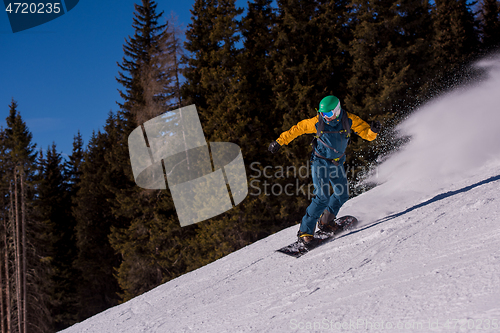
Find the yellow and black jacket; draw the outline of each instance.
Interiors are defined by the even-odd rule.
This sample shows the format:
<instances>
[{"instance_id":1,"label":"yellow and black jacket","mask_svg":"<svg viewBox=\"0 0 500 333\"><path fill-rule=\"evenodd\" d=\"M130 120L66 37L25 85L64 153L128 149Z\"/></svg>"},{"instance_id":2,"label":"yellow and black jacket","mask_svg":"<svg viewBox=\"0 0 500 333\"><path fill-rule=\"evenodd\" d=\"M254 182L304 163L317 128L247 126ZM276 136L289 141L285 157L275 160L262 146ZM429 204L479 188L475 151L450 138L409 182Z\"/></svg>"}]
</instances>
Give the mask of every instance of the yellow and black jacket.
<instances>
[{"instance_id":1,"label":"yellow and black jacket","mask_svg":"<svg viewBox=\"0 0 500 333\"><path fill-rule=\"evenodd\" d=\"M370 129L370 125L357 116L343 110L338 119L328 122L322 118L320 121L321 114L312 118L300 121L297 125L292 126L288 131L283 132L276 141L281 145L286 145L299 136L303 134L317 134L320 138L314 146L314 155L330 160L338 161L344 156L349 138L349 133L345 131L346 125L355 133L364 139L370 141L374 140L378 135ZM318 131L318 126L321 121L324 122L324 128Z\"/></svg>"}]
</instances>

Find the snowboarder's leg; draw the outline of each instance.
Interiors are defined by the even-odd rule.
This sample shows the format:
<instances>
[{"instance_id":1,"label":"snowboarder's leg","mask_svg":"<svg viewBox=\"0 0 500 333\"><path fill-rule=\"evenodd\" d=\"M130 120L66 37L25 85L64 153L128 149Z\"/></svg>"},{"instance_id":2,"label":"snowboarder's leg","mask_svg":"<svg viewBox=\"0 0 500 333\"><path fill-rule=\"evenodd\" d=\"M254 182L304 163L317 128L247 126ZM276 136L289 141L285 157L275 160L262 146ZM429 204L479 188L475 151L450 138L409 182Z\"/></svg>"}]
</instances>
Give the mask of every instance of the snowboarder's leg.
<instances>
[{"instance_id":1,"label":"snowboarder's leg","mask_svg":"<svg viewBox=\"0 0 500 333\"><path fill-rule=\"evenodd\" d=\"M300 226L300 231L313 235L316 223L319 218L329 203L330 193L329 174L328 169L329 169L325 162L321 160L313 160L311 165L312 177L315 190L315 195L307 209Z\"/></svg>"},{"instance_id":2,"label":"snowboarder's leg","mask_svg":"<svg viewBox=\"0 0 500 333\"><path fill-rule=\"evenodd\" d=\"M338 216L338 213L342 205L349 199L348 184L347 178L344 169L343 165L342 165L332 167L338 169L334 170L332 169L331 173L330 181L333 187L334 191L332 195L330 196L328 204L328 211L334 216Z\"/></svg>"}]
</instances>

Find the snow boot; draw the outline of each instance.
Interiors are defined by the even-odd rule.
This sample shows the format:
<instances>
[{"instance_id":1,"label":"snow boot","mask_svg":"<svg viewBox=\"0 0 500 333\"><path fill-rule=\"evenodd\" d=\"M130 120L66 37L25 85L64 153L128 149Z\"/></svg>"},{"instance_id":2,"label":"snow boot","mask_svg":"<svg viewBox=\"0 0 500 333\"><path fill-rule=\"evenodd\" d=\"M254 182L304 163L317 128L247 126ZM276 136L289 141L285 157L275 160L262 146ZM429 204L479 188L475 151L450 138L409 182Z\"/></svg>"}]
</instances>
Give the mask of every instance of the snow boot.
<instances>
[{"instance_id":1,"label":"snow boot","mask_svg":"<svg viewBox=\"0 0 500 333\"><path fill-rule=\"evenodd\" d=\"M318 243L318 239L313 237L315 236L310 234L300 231L300 228L297 234L298 238L298 242L303 244L306 247L315 245Z\"/></svg>"},{"instance_id":2,"label":"snow boot","mask_svg":"<svg viewBox=\"0 0 500 333\"><path fill-rule=\"evenodd\" d=\"M324 232L329 233L334 233L340 231L341 227L336 223L335 222L336 217L327 210L325 208L325 210L320 217L317 223L317 225L318 229Z\"/></svg>"}]
</instances>

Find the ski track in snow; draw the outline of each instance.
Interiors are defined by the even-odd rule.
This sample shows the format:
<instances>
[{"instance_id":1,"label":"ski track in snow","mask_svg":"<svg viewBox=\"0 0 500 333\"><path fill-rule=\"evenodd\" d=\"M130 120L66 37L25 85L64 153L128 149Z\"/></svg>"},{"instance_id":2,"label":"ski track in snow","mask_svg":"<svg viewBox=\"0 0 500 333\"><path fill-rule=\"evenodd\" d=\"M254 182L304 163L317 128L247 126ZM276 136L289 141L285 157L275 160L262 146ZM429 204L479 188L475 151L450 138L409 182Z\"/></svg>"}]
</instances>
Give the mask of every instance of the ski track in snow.
<instances>
[{"instance_id":1,"label":"ski track in snow","mask_svg":"<svg viewBox=\"0 0 500 333\"><path fill-rule=\"evenodd\" d=\"M412 166L409 170L414 177L408 177L400 158L406 158L409 165L414 163L405 150L381 166L381 185L351 200L343 208L340 214L359 216L360 224L357 229L326 244L297 259L274 251L295 239L298 226L288 228L192 272L185 274L125 303L107 310L61 332L205 332L377 332L500 332L500 150L496 149L493 154L476 154L483 157L460 170L456 168L433 177L426 168L420 173ZM492 96L498 96L499 86L489 84L500 82L499 59L492 62L492 77L481 86ZM494 145L500 147L500 131L495 129ZM438 104L442 107L448 105L446 95ZM497 104L488 113L500 114ZM451 137L441 148L454 144ZM437 147L432 156L440 154Z\"/></svg>"}]
</instances>

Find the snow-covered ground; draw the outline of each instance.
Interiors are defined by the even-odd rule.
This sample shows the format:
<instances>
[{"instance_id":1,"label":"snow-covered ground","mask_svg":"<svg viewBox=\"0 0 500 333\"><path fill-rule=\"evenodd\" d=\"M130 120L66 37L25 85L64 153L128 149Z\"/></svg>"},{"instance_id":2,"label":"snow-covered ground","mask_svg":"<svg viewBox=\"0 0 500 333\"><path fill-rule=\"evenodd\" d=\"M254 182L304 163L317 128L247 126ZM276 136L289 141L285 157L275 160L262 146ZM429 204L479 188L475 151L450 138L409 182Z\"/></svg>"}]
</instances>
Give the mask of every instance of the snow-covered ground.
<instances>
[{"instance_id":1,"label":"snow-covered ground","mask_svg":"<svg viewBox=\"0 0 500 333\"><path fill-rule=\"evenodd\" d=\"M246 247L215 262L162 285L151 291L66 329L64 333L83 332L327 332L351 331L358 332L500 332L500 103L500 62L499 58L479 63L490 71L488 79L473 88L459 89L423 107L401 126L402 133L413 136L410 144L382 164L373 179L379 183L377 187L349 201L342 209L342 215L355 215L361 219L358 229L318 248L298 259L275 252L277 248L288 244L296 238L297 225Z\"/></svg>"}]
</instances>

